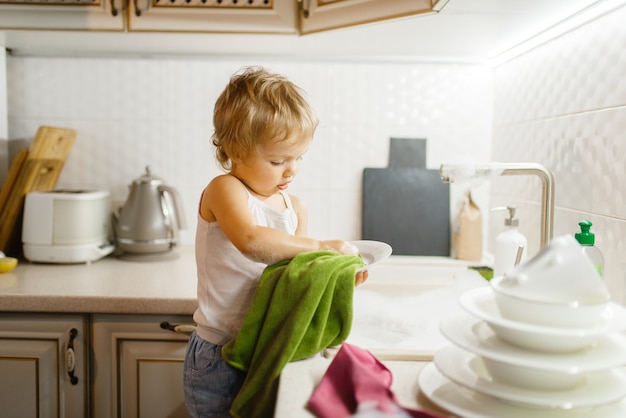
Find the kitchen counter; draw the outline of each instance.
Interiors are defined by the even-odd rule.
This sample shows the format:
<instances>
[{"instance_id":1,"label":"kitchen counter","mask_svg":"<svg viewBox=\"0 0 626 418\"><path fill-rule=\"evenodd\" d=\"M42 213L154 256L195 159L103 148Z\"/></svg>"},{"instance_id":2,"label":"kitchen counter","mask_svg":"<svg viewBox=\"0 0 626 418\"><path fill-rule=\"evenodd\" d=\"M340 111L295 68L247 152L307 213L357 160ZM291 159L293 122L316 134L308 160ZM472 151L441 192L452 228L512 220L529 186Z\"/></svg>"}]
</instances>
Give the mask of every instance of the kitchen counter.
<instances>
[{"instance_id":1,"label":"kitchen counter","mask_svg":"<svg viewBox=\"0 0 626 418\"><path fill-rule=\"evenodd\" d=\"M94 262L81 264L46 264L30 263L21 259L16 268L11 272L0 274L0 311L9 312L107 313L124 314L169 314L192 315L196 307L196 271L193 247L183 247L175 249L166 259L148 261L132 261L110 256Z\"/></svg>"}]
</instances>

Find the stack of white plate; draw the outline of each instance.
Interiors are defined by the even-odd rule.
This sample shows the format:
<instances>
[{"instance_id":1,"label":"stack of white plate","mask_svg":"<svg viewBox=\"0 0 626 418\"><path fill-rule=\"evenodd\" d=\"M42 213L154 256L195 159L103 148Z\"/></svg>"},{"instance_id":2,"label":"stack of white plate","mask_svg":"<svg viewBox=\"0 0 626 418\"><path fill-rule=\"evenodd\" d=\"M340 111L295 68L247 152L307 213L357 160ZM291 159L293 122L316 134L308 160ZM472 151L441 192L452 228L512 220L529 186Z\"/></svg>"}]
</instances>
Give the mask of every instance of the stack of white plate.
<instances>
[{"instance_id":1,"label":"stack of white plate","mask_svg":"<svg viewBox=\"0 0 626 418\"><path fill-rule=\"evenodd\" d=\"M440 331L452 344L437 351L433 363L424 368L419 377L419 388L431 401L454 414L466 418L522 418L526 417L539 418L626 418L626 337L622 332L626 327L626 308L609 301L600 321L585 327L563 327L521 322L502 315L495 300L494 291L490 286L469 291L460 297L460 304L465 310L440 321Z\"/></svg>"}]
</instances>

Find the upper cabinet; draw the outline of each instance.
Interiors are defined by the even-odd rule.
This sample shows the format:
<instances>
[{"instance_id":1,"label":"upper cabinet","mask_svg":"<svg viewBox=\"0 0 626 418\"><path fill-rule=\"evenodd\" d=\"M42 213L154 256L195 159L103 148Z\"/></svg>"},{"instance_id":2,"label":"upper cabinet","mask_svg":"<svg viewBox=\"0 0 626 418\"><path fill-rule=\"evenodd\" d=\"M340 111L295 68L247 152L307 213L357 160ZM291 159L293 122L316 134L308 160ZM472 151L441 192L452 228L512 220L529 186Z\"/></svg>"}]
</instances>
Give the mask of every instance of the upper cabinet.
<instances>
[{"instance_id":1,"label":"upper cabinet","mask_svg":"<svg viewBox=\"0 0 626 418\"><path fill-rule=\"evenodd\" d=\"M306 34L384 20L422 14L437 12L446 4L448 0L332 0L302 0L300 9L299 34Z\"/></svg>"},{"instance_id":2,"label":"upper cabinet","mask_svg":"<svg viewBox=\"0 0 626 418\"><path fill-rule=\"evenodd\" d=\"M13 29L28 30L96 30L119 31L124 30L124 18L113 9L110 0L32 0L0 0L0 30L9 30Z\"/></svg>"},{"instance_id":3,"label":"upper cabinet","mask_svg":"<svg viewBox=\"0 0 626 418\"><path fill-rule=\"evenodd\" d=\"M291 0L103 0L0 0L0 30L66 30L113 31L182 32L276 33L296 34L297 23L297 3Z\"/></svg>"},{"instance_id":4,"label":"upper cabinet","mask_svg":"<svg viewBox=\"0 0 626 418\"><path fill-rule=\"evenodd\" d=\"M206 0L0 0L0 30L62 30L152 32L233 33L304 34L399 17L439 11L448 0Z\"/></svg>"},{"instance_id":5,"label":"upper cabinet","mask_svg":"<svg viewBox=\"0 0 626 418\"><path fill-rule=\"evenodd\" d=\"M122 0L129 2L128 9L128 23L127 27L129 31L190 32L247 33L268 33L291 34L297 33L297 3L293 0L138 0Z\"/></svg>"}]
</instances>

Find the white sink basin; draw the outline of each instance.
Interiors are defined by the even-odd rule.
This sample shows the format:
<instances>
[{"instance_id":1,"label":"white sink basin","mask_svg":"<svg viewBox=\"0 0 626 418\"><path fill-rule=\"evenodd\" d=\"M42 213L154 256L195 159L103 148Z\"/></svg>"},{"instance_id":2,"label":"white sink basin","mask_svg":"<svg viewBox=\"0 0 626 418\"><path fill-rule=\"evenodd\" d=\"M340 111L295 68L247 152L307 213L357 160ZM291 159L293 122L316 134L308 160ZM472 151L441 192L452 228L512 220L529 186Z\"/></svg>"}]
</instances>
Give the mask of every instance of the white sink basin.
<instances>
[{"instance_id":1,"label":"white sink basin","mask_svg":"<svg viewBox=\"0 0 626 418\"><path fill-rule=\"evenodd\" d=\"M435 257L394 256L372 267L367 282L357 287L354 294L354 313L352 329L347 341L358 346L375 352L400 355L433 353L448 342L438 330L439 319L461 309L458 303L458 297L468 289L488 285L487 281L475 271L468 269L468 263L447 258Z\"/></svg>"}]
</instances>

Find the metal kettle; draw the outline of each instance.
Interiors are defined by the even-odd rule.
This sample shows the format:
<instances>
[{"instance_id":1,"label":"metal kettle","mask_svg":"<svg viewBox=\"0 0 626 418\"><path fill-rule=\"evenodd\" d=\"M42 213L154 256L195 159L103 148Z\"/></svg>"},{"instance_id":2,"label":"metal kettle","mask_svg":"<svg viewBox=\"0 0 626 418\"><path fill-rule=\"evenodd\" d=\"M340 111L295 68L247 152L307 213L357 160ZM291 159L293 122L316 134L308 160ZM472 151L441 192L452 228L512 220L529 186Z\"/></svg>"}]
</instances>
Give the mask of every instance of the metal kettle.
<instances>
[{"instance_id":1,"label":"metal kettle","mask_svg":"<svg viewBox=\"0 0 626 418\"><path fill-rule=\"evenodd\" d=\"M170 186L166 185L162 179L153 175L148 166L144 175L134 180L130 186L129 194L125 203L119 210L114 227L118 248L125 253L144 254L162 253L168 251L177 245L179 241L179 230L187 227L181 200L177 190Z\"/></svg>"}]
</instances>

